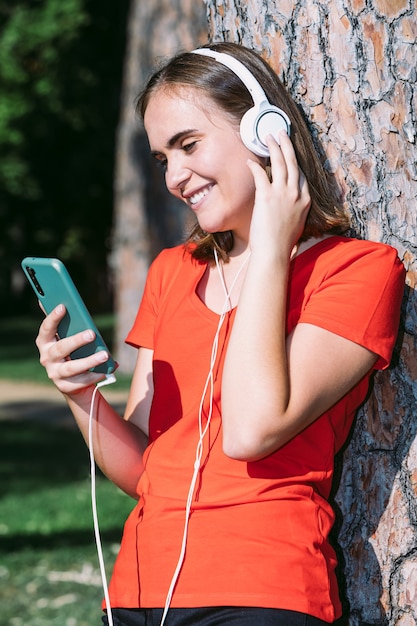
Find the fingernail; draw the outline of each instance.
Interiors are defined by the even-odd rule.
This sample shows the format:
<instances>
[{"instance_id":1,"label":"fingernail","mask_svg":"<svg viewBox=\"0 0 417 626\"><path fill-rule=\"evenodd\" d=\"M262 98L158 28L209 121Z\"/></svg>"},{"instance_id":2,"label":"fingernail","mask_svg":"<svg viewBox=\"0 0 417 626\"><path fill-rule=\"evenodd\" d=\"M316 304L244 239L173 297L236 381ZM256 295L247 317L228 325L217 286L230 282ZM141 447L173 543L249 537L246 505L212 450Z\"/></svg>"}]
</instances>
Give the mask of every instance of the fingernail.
<instances>
[{"instance_id":1,"label":"fingernail","mask_svg":"<svg viewBox=\"0 0 417 626\"><path fill-rule=\"evenodd\" d=\"M88 330L84 332L83 337L86 341L92 341L94 338L94 333L90 330Z\"/></svg>"},{"instance_id":2,"label":"fingernail","mask_svg":"<svg viewBox=\"0 0 417 626\"><path fill-rule=\"evenodd\" d=\"M104 362L108 360L108 356L107 352L102 352L104 351L97 353L97 355L99 362Z\"/></svg>"}]
</instances>

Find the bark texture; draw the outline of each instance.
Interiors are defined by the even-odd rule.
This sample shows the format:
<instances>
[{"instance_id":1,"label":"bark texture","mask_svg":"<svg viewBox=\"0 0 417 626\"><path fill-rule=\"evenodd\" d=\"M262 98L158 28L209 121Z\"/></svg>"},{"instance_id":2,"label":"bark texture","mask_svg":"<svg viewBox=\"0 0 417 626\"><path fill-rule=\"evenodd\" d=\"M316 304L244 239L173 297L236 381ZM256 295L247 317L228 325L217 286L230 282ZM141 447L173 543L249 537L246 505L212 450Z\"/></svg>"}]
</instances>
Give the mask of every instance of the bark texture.
<instances>
[{"instance_id":1,"label":"bark texture","mask_svg":"<svg viewBox=\"0 0 417 626\"><path fill-rule=\"evenodd\" d=\"M114 279L115 307L117 324L115 342L115 355L120 364L120 371L131 373L137 353L123 342L132 325L143 290L150 262L155 255L162 247L176 243L180 239L185 218L181 206L170 198L165 191L161 172L156 172L149 155L149 148L145 134L134 113L134 103L146 79L159 62L180 50L197 46L207 40L207 25L206 10L202 2L196 3L192 0L132 0L128 24L127 43L121 101L121 111L117 139L115 183L115 213L111 263Z\"/></svg>"},{"instance_id":2,"label":"bark texture","mask_svg":"<svg viewBox=\"0 0 417 626\"><path fill-rule=\"evenodd\" d=\"M205 0L209 16L210 40L240 42L259 51L268 59L312 122L314 135L327 156L329 169L333 171L352 216L354 228L358 236L391 244L396 248L407 269L407 284L397 349L390 369L377 375L368 401L360 411L349 445L345 451L335 503L339 511L338 538L340 549L342 591L345 599L347 617L342 621L352 626L376 624L411 626L417 624L417 369L416 333L417 313L416 283L417 279L417 214L416 210L417 184L416 112L417 20L415 0L225 0Z\"/></svg>"}]
</instances>

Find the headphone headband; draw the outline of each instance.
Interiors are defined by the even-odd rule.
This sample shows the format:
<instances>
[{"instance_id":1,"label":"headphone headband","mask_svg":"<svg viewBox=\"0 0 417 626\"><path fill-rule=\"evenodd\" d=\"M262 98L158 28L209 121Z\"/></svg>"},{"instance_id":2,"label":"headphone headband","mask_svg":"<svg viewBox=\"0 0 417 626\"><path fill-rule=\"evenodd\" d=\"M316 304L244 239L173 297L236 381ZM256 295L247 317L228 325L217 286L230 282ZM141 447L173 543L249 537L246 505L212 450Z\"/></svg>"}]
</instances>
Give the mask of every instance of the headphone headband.
<instances>
[{"instance_id":1,"label":"headphone headband","mask_svg":"<svg viewBox=\"0 0 417 626\"><path fill-rule=\"evenodd\" d=\"M214 58L217 61L226 66L238 76L250 93L255 104L259 104L264 101L269 102L264 91L259 83L243 63L231 55L224 53L215 51L209 48L200 48L192 51L192 53Z\"/></svg>"},{"instance_id":2,"label":"headphone headband","mask_svg":"<svg viewBox=\"0 0 417 626\"><path fill-rule=\"evenodd\" d=\"M270 133L277 138L278 131L284 129L290 135L291 124L288 115L279 108L269 102L265 93L259 82L246 66L232 55L207 48L200 48L190 51L194 54L210 57L228 67L242 82L251 94L254 104L242 117L240 125L240 132L242 140L247 148L259 156L268 157L269 151L266 142L266 138Z\"/></svg>"}]
</instances>

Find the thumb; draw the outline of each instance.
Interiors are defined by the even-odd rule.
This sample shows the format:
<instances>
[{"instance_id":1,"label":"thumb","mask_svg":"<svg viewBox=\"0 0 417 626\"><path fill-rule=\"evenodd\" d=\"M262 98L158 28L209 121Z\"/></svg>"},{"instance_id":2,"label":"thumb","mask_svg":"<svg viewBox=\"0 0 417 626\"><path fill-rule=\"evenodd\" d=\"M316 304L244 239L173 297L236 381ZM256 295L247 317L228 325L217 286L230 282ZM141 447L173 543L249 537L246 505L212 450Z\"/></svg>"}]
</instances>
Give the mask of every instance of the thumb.
<instances>
[{"instance_id":1,"label":"thumb","mask_svg":"<svg viewBox=\"0 0 417 626\"><path fill-rule=\"evenodd\" d=\"M262 165L258 162L251 159L247 159L247 164L253 176L255 182L256 188L262 184L269 183L269 178L267 173Z\"/></svg>"}]
</instances>

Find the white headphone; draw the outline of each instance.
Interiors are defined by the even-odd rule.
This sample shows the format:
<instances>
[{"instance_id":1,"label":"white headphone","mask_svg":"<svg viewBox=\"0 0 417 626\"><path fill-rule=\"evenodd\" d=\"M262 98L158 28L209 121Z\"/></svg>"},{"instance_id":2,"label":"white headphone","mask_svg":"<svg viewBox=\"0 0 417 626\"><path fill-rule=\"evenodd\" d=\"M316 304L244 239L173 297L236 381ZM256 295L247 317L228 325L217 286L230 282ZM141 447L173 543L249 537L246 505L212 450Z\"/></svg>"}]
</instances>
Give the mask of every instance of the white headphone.
<instances>
[{"instance_id":1,"label":"white headphone","mask_svg":"<svg viewBox=\"0 0 417 626\"><path fill-rule=\"evenodd\" d=\"M264 139L270 134L276 137L278 132L283 129L289 136L291 125L290 120L286 113L279 108L269 102L263 89L251 72L236 58L226 53L218 52L208 48L201 48L191 51L193 53L211 57L226 66L236 74L251 94L254 104L242 117L240 125L240 133L242 141L249 150L262 157L269 157L269 151Z\"/></svg>"}]
</instances>

